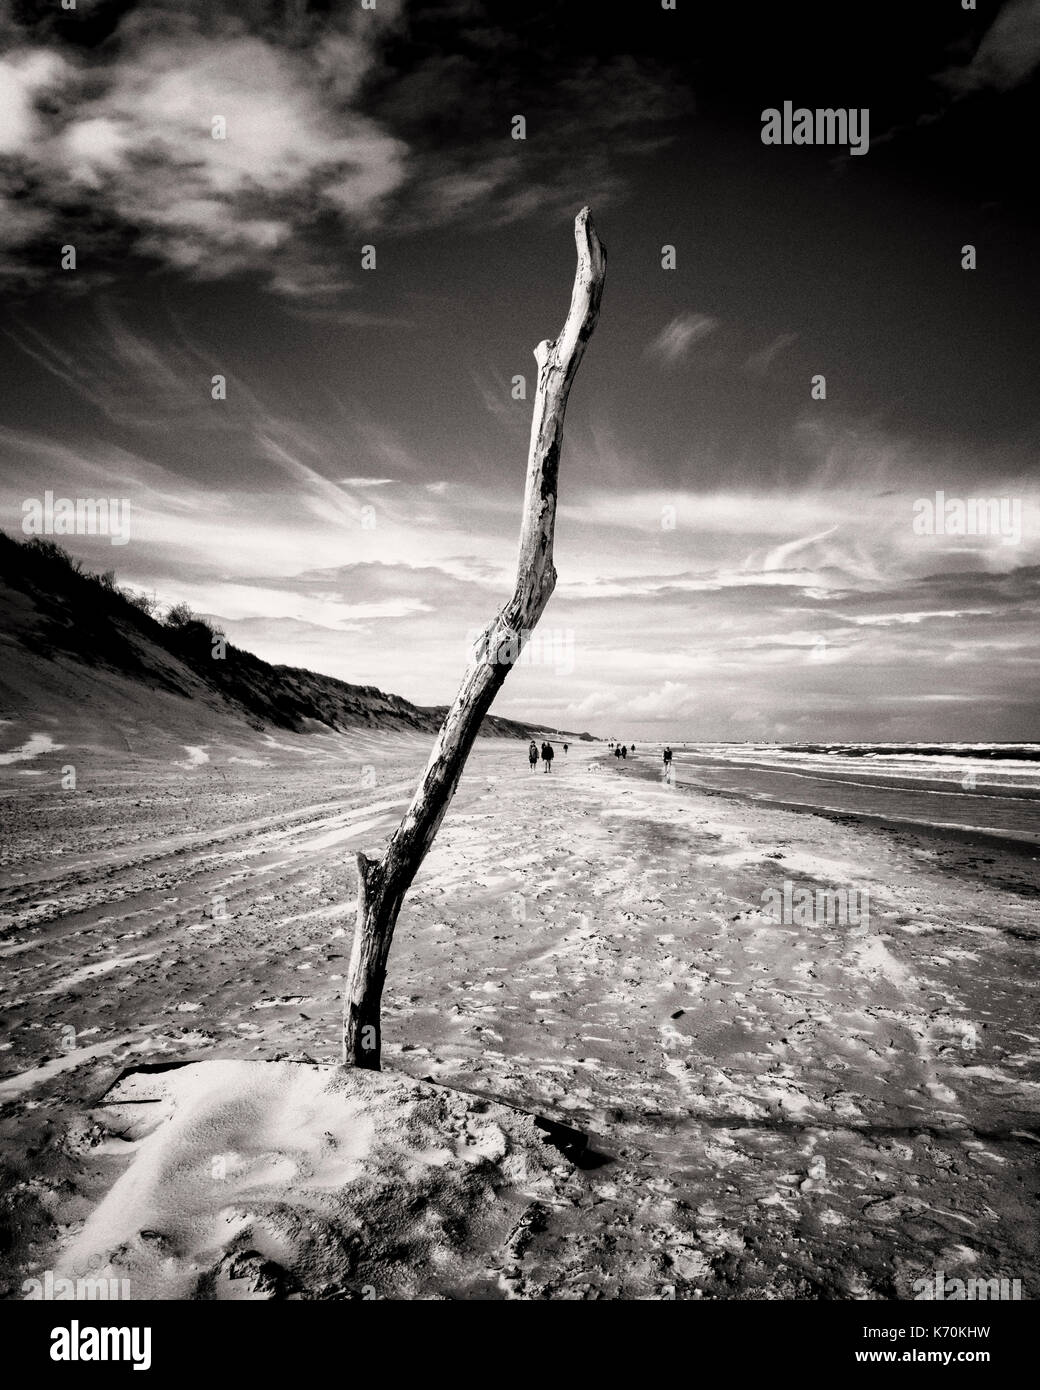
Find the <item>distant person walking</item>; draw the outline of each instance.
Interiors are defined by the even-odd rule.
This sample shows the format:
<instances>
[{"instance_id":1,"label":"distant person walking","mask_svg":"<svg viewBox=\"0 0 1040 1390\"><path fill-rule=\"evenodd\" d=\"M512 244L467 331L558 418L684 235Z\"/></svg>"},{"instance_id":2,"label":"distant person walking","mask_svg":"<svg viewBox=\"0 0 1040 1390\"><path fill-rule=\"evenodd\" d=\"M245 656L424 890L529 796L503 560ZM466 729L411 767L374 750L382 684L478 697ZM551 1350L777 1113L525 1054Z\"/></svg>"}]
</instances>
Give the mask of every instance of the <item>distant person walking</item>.
<instances>
[{"instance_id":1,"label":"distant person walking","mask_svg":"<svg viewBox=\"0 0 1040 1390\"><path fill-rule=\"evenodd\" d=\"M539 758L539 752L538 747L535 741L531 740L528 751L531 771L535 771Z\"/></svg>"},{"instance_id":2,"label":"distant person walking","mask_svg":"<svg viewBox=\"0 0 1040 1390\"><path fill-rule=\"evenodd\" d=\"M614 755L616 759L620 759L621 755L621 750L620 745L614 745Z\"/></svg>"},{"instance_id":3,"label":"distant person walking","mask_svg":"<svg viewBox=\"0 0 1040 1390\"><path fill-rule=\"evenodd\" d=\"M628 750L626 745L622 745L621 750L621 756L623 759L627 758L627 754Z\"/></svg>"},{"instance_id":4,"label":"distant person walking","mask_svg":"<svg viewBox=\"0 0 1040 1390\"><path fill-rule=\"evenodd\" d=\"M542 751L541 755L543 760L545 773L550 773L554 756L554 751L551 742L545 742L542 746Z\"/></svg>"},{"instance_id":5,"label":"distant person walking","mask_svg":"<svg viewBox=\"0 0 1040 1390\"><path fill-rule=\"evenodd\" d=\"M666 771L670 769L673 754L671 749L669 746L665 746L663 753L663 762Z\"/></svg>"},{"instance_id":6,"label":"distant person walking","mask_svg":"<svg viewBox=\"0 0 1040 1390\"><path fill-rule=\"evenodd\" d=\"M569 745L565 741L562 746L563 746L563 750L565 754L567 754Z\"/></svg>"}]
</instances>

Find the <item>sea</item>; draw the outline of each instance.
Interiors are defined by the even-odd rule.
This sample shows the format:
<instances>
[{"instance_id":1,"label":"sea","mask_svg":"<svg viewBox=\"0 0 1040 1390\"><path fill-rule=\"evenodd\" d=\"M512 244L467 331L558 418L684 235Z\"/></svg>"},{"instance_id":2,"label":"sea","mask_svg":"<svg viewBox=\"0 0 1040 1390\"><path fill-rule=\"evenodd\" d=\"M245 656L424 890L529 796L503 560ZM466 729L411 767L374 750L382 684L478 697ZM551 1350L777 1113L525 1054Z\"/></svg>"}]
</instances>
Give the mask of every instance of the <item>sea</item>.
<instances>
[{"instance_id":1,"label":"sea","mask_svg":"<svg viewBox=\"0 0 1040 1390\"><path fill-rule=\"evenodd\" d=\"M1040 844L1040 744L1032 743L832 743L672 743L674 776L677 783L742 796L768 804L856 816L902 825L914 825L985 834L1029 844Z\"/></svg>"}]
</instances>

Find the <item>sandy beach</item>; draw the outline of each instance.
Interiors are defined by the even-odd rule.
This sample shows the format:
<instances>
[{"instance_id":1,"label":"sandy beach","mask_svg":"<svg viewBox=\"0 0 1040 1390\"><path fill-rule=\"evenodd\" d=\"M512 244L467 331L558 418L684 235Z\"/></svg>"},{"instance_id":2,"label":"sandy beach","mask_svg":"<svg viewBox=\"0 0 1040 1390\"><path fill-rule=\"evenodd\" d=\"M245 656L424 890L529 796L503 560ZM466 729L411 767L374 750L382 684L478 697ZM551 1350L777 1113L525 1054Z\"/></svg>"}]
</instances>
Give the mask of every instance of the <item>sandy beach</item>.
<instances>
[{"instance_id":1,"label":"sandy beach","mask_svg":"<svg viewBox=\"0 0 1040 1390\"><path fill-rule=\"evenodd\" d=\"M522 744L490 739L477 744L455 801L400 916L384 1003L385 1074L466 1091L571 1125L589 1135L584 1156L536 1161L530 1133L499 1123L503 1151L527 1154L513 1170L493 1144L484 1157L500 1171L472 1207L508 1186L505 1224L459 1219L423 1284L421 1260L407 1275L376 1241L324 1260L319 1281L299 1231L313 1169L288 1145L249 1189L283 1211L276 1277L247 1268L234 1296L447 1296L545 1298L913 1298L915 1281L935 1275L1016 1278L1036 1290L1040 1053L1035 1004L1037 859L1018 852L769 807L664 783L655 751L618 763L601 745L572 745L549 775L529 772ZM269 740L253 762L185 758L183 766L82 775L74 799L9 772L4 806L8 885L2 905L5 1034L0 1059L6 1207L5 1297L70 1254L116 1184L143 1161L143 1132L119 1128L102 1100L123 1074L154 1064L282 1062L333 1079L338 1055L340 992L352 935L356 849L376 852L402 812L429 746L422 738L376 733L349 738ZM159 1210L134 1217L162 1249L134 1267L147 1296L224 1296L219 1272L248 1243L241 1222L171 1239ZM860 921L779 921L766 908L785 884L860 893L870 912ZM126 1273L99 1247L84 1267Z\"/></svg>"}]
</instances>

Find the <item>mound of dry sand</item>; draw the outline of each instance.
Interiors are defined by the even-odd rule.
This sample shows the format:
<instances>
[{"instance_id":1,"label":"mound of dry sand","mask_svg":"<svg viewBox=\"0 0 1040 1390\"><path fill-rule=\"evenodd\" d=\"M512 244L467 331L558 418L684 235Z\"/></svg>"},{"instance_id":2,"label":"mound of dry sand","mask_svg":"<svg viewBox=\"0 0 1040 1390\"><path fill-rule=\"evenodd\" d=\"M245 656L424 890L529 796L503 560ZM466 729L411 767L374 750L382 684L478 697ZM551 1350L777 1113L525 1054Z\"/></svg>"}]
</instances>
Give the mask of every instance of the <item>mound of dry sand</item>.
<instances>
[{"instance_id":1,"label":"mound of dry sand","mask_svg":"<svg viewBox=\"0 0 1040 1390\"><path fill-rule=\"evenodd\" d=\"M119 1080L95 1112L108 1134L102 1149L126 1166L77 1232L53 1258L58 1277L124 1280L117 1286L127 1298L501 1297L531 1203L552 1194L574 1169L532 1117L507 1106L393 1073L373 1073L288 1062L211 1061L157 1071L133 1071Z\"/></svg>"}]
</instances>

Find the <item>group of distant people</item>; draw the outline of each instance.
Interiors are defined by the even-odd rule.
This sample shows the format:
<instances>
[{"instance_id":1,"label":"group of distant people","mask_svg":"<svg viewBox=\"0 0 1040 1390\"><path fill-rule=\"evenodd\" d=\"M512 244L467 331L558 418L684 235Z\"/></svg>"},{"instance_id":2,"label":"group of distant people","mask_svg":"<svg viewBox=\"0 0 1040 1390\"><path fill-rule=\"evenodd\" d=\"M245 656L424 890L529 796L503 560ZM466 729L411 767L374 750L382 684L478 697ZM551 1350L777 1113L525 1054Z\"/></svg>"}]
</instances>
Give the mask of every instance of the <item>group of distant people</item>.
<instances>
[{"instance_id":1,"label":"group of distant people","mask_svg":"<svg viewBox=\"0 0 1040 1390\"><path fill-rule=\"evenodd\" d=\"M540 758L544 766L543 770L547 773L551 772L555 752L551 741L543 741L540 749L535 741L531 740L528 748L530 769L534 773ZM568 742L563 742L562 746L564 754L568 753L569 746Z\"/></svg>"},{"instance_id":2,"label":"group of distant people","mask_svg":"<svg viewBox=\"0 0 1040 1390\"><path fill-rule=\"evenodd\" d=\"M622 759L627 759L628 753L637 751L635 743L628 745L619 743L611 739L608 746L613 750L615 758ZM669 774L673 756L671 746L665 746L662 753L665 775Z\"/></svg>"},{"instance_id":3,"label":"group of distant people","mask_svg":"<svg viewBox=\"0 0 1040 1390\"><path fill-rule=\"evenodd\" d=\"M553 759L555 755L552 741L543 741L540 747L533 738L529 744L528 752L531 771L535 771L539 762L543 762L543 770L547 773L551 772ZM635 743L630 746L611 740L609 745L617 759L627 759L628 753L637 751ZM665 777L670 776L673 753L670 746L664 746L662 754ZM569 744L563 741L562 746L564 754L568 753Z\"/></svg>"}]
</instances>

